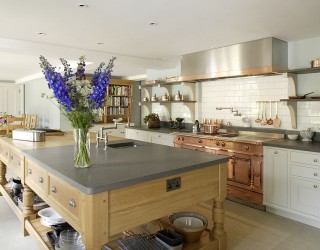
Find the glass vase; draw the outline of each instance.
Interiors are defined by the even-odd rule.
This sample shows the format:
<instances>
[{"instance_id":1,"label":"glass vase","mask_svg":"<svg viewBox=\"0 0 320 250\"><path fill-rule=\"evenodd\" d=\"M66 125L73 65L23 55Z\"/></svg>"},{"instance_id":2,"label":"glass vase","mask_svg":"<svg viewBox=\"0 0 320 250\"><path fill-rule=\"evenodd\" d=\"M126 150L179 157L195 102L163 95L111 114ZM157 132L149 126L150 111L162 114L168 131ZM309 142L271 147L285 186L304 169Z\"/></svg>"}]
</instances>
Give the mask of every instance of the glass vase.
<instances>
[{"instance_id":1,"label":"glass vase","mask_svg":"<svg viewBox=\"0 0 320 250\"><path fill-rule=\"evenodd\" d=\"M87 129L82 129L76 128L78 129L74 129L74 163L75 167L80 168L86 168L90 166L90 135Z\"/></svg>"}]
</instances>

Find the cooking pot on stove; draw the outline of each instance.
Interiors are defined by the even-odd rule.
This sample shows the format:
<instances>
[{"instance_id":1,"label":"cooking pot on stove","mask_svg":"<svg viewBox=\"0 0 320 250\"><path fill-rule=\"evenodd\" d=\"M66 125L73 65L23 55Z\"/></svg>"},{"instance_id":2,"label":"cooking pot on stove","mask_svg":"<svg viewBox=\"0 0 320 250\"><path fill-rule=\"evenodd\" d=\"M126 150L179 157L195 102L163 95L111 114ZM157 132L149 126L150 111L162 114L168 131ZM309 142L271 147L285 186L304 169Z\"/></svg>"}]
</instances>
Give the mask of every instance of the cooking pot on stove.
<instances>
[{"instance_id":1,"label":"cooking pot on stove","mask_svg":"<svg viewBox=\"0 0 320 250\"><path fill-rule=\"evenodd\" d=\"M216 124L206 124L202 125L204 126L204 133L207 134L217 134L219 130L220 126Z\"/></svg>"}]
</instances>

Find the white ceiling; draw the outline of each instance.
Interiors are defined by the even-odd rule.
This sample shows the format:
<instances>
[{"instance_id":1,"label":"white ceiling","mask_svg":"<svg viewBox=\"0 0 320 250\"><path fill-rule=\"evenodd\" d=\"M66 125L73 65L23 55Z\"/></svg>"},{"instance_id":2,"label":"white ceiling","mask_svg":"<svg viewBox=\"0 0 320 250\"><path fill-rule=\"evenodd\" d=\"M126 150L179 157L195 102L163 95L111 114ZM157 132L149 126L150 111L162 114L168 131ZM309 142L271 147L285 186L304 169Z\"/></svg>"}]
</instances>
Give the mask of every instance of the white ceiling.
<instances>
[{"instance_id":1,"label":"white ceiling","mask_svg":"<svg viewBox=\"0 0 320 250\"><path fill-rule=\"evenodd\" d=\"M58 58L62 57L68 60L77 60L80 55L86 55L87 60L94 63L86 68L90 69L96 68L100 61L108 61L111 55L117 56L113 75L122 76L133 76L146 74L146 69L166 69L173 68L180 60L181 55L204 50L267 37L275 37L290 42L320 36L319 20L320 0L288 0L284 1L274 0L261 1L255 0L121 0L0 0L0 81L8 81L23 82L27 79L38 76L41 71L39 67L39 54L45 55L54 65L58 62ZM79 3L89 5L88 9L78 7ZM158 22L157 26L150 26L149 22ZM42 31L47 35L37 35ZM97 45L101 41L104 45Z\"/></svg>"}]
</instances>

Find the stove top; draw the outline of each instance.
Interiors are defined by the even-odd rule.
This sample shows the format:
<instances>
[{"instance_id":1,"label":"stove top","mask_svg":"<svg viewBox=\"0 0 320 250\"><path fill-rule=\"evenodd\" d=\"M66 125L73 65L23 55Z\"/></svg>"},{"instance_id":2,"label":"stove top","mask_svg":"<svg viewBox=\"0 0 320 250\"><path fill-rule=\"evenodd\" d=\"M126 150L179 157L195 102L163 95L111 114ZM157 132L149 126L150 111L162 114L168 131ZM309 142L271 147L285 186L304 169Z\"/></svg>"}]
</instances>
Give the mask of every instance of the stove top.
<instances>
[{"instance_id":1,"label":"stove top","mask_svg":"<svg viewBox=\"0 0 320 250\"><path fill-rule=\"evenodd\" d=\"M276 138L273 134L260 133L262 134L257 133L235 134L229 133L209 134L201 132L197 133L194 133L185 131L181 131L182 133L197 136L204 136L219 140L224 140L238 142L258 143L262 143L268 141L280 139L282 137L277 136Z\"/></svg>"}]
</instances>

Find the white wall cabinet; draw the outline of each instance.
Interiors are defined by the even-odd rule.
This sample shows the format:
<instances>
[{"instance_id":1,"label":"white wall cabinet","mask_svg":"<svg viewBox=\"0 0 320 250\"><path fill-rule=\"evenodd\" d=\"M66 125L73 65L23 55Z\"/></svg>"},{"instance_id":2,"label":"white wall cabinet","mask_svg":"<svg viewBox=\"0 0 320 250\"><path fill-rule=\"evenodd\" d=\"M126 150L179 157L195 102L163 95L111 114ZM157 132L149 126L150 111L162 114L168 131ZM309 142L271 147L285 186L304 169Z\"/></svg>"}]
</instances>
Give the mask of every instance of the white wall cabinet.
<instances>
[{"instance_id":1,"label":"white wall cabinet","mask_svg":"<svg viewBox=\"0 0 320 250\"><path fill-rule=\"evenodd\" d=\"M16 116L21 115L24 113L24 100L23 85L10 84L7 85L0 85L0 112L6 112L7 114L16 115Z\"/></svg>"},{"instance_id":2,"label":"white wall cabinet","mask_svg":"<svg viewBox=\"0 0 320 250\"><path fill-rule=\"evenodd\" d=\"M263 175L265 179L264 186L264 201L265 205L270 204L283 207L288 207L288 163L287 150L278 148L264 148L264 153L263 151L264 159L264 173Z\"/></svg>"},{"instance_id":3,"label":"white wall cabinet","mask_svg":"<svg viewBox=\"0 0 320 250\"><path fill-rule=\"evenodd\" d=\"M173 147L174 146L173 141L173 135L165 133L152 132L148 131L141 130L128 128L126 130L126 138L129 139L137 140L154 143L164 145L171 146Z\"/></svg>"},{"instance_id":4,"label":"white wall cabinet","mask_svg":"<svg viewBox=\"0 0 320 250\"><path fill-rule=\"evenodd\" d=\"M275 213L320 228L320 153L315 153L304 151L270 147L264 147L264 203L267 207L267 211Z\"/></svg>"}]
</instances>

